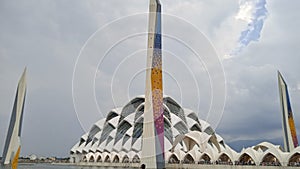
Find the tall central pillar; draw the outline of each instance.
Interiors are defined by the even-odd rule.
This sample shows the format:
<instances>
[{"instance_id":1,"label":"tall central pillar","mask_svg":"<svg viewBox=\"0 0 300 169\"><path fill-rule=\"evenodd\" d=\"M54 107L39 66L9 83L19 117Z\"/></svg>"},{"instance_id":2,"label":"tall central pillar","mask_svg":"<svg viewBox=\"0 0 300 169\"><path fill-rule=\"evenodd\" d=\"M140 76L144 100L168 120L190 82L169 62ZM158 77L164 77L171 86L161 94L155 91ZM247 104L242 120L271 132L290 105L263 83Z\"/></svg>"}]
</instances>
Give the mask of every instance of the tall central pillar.
<instances>
[{"instance_id":1,"label":"tall central pillar","mask_svg":"<svg viewBox=\"0 0 300 169\"><path fill-rule=\"evenodd\" d=\"M144 122L143 128L142 147L142 157L141 161L146 165L146 168L158 168L160 169L165 167L164 152L164 133L163 100L162 70L162 62L161 23L161 5L159 0L150 0L149 13L148 41L147 58L146 82L145 97Z\"/></svg>"}]
</instances>

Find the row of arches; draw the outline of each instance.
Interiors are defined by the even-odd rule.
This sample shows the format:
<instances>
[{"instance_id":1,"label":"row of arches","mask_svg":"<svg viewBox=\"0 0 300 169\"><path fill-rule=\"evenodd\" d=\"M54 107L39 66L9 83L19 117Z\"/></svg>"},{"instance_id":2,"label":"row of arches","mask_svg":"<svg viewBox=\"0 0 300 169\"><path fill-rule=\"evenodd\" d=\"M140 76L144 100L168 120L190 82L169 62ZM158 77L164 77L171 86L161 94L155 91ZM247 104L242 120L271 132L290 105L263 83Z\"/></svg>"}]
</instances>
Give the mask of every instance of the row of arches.
<instances>
[{"instance_id":1,"label":"row of arches","mask_svg":"<svg viewBox=\"0 0 300 169\"><path fill-rule=\"evenodd\" d=\"M256 165L273 166L280 166L282 165L280 161L275 155L271 153L267 153L267 154L263 156L262 160L259 162L254 160L254 158L250 155L246 153L245 153L240 156L240 158L234 163L237 165Z\"/></svg>"},{"instance_id":2,"label":"row of arches","mask_svg":"<svg viewBox=\"0 0 300 169\"><path fill-rule=\"evenodd\" d=\"M254 158L250 155L246 153L242 154L239 158L235 160L225 153L221 154L216 161L212 160L211 156L207 154L206 153L201 156L198 160L193 157L194 156L189 153L188 152L181 160L176 154L172 154L169 158L167 163L176 164L182 163L185 164L209 164L230 165L251 165L272 166L287 166L285 165L292 166L300 166L300 153L296 153L290 157L289 161L286 162L280 161L280 159L275 155L271 153L268 153L263 156L262 160L258 162L254 160Z\"/></svg>"},{"instance_id":3,"label":"row of arches","mask_svg":"<svg viewBox=\"0 0 300 169\"><path fill-rule=\"evenodd\" d=\"M188 153L181 159L175 154L173 154L169 157L168 162L169 163L173 164L174 163L192 164L197 164L195 163L202 164L233 164L231 159L228 155L224 153L219 156L218 160L214 161L215 160L212 160L211 156L207 154L206 153L202 155L199 159L195 159L190 153Z\"/></svg>"},{"instance_id":4,"label":"row of arches","mask_svg":"<svg viewBox=\"0 0 300 169\"><path fill-rule=\"evenodd\" d=\"M103 157L100 155L95 156L94 154L88 154L84 156L82 161L85 162L91 162L89 163L96 162L103 162L108 163L112 162L113 163L140 163L140 159L138 155L136 155L131 159L126 155L123 157L122 158L118 155L114 155L113 157L108 154Z\"/></svg>"},{"instance_id":5,"label":"row of arches","mask_svg":"<svg viewBox=\"0 0 300 169\"><path fill-rule=\"evenodd\" d=\"M247 153L242 154L238 160L236 164L239 165L254 165L271 166L299 166L300 164L300 153L297 152L290 156L290 158L286 161L285 161L281 159L276 155L272 153L268 152L263 156L262 160L259 161L255 161L253 157Z\"/></svg>"},{"instance_id":6,"label":"row of arches","mask_svg":"<svg viewBox=\"0 0 300 169\"><path fill-rule=\"evenodd\" d=\"M237 159L237 164L240 165L253 165L272 166L299 166L300 164L300 147L295 148L292 152L283 152L281 146L272 144L267 142L263 142L255 146L245 149L243 149Z\"/></svg>"},{"instance_id":7,"label":"row of arches","mask_svg":"<svg viewBox=\"0 0 300 169\"><path fill-rule=\"evenodd\" d=\"M285 164L275 155L271 153L267 153L262 159L260 162L254 161L256 160L252 156L247 153L242 154L237 160L233 160L230 156L225 153L221 154L215 162L210 155L205 153L198 159L195 159L195 158L192 154L188 153L181 158L176 154L172 153L167 160L168 163L173 164L205 164L234 165L250 165L273 166L299 166L300 164L300 153L296 153L292 155L287 163L288 164ZM100 154L94 155L96 154L88 154L83 157L83 162L87 162L94 163L92 162L121 163L140 163L140 157L137 155L130 159L127 155L123 155L125 156L121 157L118 155L111 156L110 154L105 154L107 155L103 156Z\"/></svg>"}]
</instances>

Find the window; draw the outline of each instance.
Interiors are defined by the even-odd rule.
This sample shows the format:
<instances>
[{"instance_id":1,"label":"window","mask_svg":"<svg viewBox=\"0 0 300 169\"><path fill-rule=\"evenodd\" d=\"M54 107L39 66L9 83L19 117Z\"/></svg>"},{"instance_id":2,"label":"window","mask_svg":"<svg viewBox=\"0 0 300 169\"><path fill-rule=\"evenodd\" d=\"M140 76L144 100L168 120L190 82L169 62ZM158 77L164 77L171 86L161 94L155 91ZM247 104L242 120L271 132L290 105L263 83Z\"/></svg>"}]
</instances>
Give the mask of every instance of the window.
<instances>
[{"instance_id":1,"label":"window","mask_svg":"<svg viewBox=\"0 0 300 169\"><path fill-rule=\"evenodd\" d=\"M131 126L127 121L123 121L123 123L122 121L117 130L117 132L115 142L116 143L123 137L127 130L128 130L132 127Z\"/></svg>"},{"instance_id":2,"label":"window","mask_svg":"<svg viewBox=\"0 0 300 169\"><path fill-rule=\"evenodd\" d=\"M139 117L141 117L144 112L144 106L142 106L136 113L134 121L135 123Z\"/></svg>"},{"instance_id":3,"label":"window","mask_svg":"<svg viewBox=\"0 0 300 169\"><path fill-rule=\"evenodd\" d=\"M132 138L132 145L136 142L138 138L140 138L143 132L143 118L141 118L137 123L136 121L134 128Z\"/></svg>"},{"instance_id":4,"label":"window","mask_svg":"<svg viewBox=\"0 0 300 169\"><path fill-rule=\"evenodd\" d=\"M92 145L94 145L98 140L98 139L94 137L93 140Z\"/></svg>"},{"instance_id":5,"label":"window","mask_svg":"<svg viewBox=\"0 0 300 169\"><path fill-rule=\"evenodd\" d=\"M124 118L133 113L134 113L137 107L144 102L144 98L138 98L134 99L124 107L121 113L121 118L120 116L119 122L121 122Z\"/></svg>"},{"instance_id":6,"label":"window","mask_svg":"<svg viewBox=\"0 0 300 169\"><path fill-rule=\"evenodd\" d=\"M209 135L213 135L215 133L213 129L211 127L207 127L209 128L206 128L204 132L208 134Z\"/></svg>"},{"instance_id":7,"label":"window","mask_svg":"<svg viewBox=\"0 0 300 169\"><path fill-rule=\"evenodd\" d=\"M197 116L193 111L192 113L188 115L188 117L194 120L198 123L200 124L199 120Z\"/></svg>"},{"instance_id":8,"label":"window","mask_svg":"<svg viewBox=\"0 0 300 169\"><path fill-rule=\"evenodd\" d=\"M166 119L164 119L164 134L167 139L168 139L171 144L173 144L173 136L171 126L169 123L169 122L166 121Z\"/></svg>"},{"instance_id":9,"label":"window","mask_svg":"<svg viewBox=\"0 0 300 169\"><path fill-rule=\"evenodd\" d=\"M182 123L184 122L179 121L181 122L179 122L174 126L178 131L180 134L186 134L188 131L187 127Z\"/></svg>"},{"instance_id":10,"label":"window","mask_svg":"<svg viewBox=\"0 0 300 169\"><path fill-rule=\"evenodd\" d=\"M89 132L88 139L87 137L86 145L92 141L94 136L100 131L100 128L95 125L94 125Z\"/></svg>"},{"instance_id":11,"label":"window","mask_svg":"<svg viewBox=\"0 0 300 169\"><path fill-rule=\"evenodd\" d=\"M164 108L164 114L165 118L167 118L171 123L171 118L170 114L168 110Z\"/></svg>"},{"instance_id":12,"label":"window","mask_svg":"<svg viewBox=\"0 0 300 169\"><path fill-rule=\"evenodd\" d=\"M165 105L168 107L171 112L172 113L179 117L180 118L186 123L186 121L183 109L172 99L168 97L169 98L165 98L164 101Z\"/></svg>"},{"instance_id":13,"label":"window","mask_svg":"<svg viewBox=\"0 0 300 169\"><path fill-rule=\"evenodd\" d=\"M107 123L104 128L101 135L99 144L101 144L105 139L106 141L106 139L111 132L115 129L115 127L108 123Z\"/></svg>"},{"instance_id":14,"label":"window","mask_svg":"<svg viewBox=\"0 0 300 169\"><path fill-rule=\"evenodd\" d=\"M115 112L109 112L108 116L107 114L106 122L114 118L115 117L117 117L119 115Z\"/></svg>"},{"instance_id":15,"label":"window","mask_svg":"<svg viewBox=\"0 0 300 169\"><path fill-rule=\"evenodd\" d=\"M108 145L113 139L110 135L107 140L106 145Z\"/></svg>"},{"instance_id":16,"label":"window","mask_svg":"<svg viewBox=\"0 0 300 169\"><path fill-rule=\"evenodd\" d=\"M201 132L201 130L198 124L194 124L190 129L192 131L197 131Z\"/></svg>"},{"instance_id":17,"label":"window","mask_svg":"<svg viewBox=\"0 0 300 169\"><path fill-rule=\"evenodd\" d=\"M80 140L79 146L85 142L85 141L82 137Z\"/></svg>"},{"instance_id":18,"label":"window","mask_svg":"<svg viewBox=\"0 0 300 169\"><path fill-rule=\"evenodd\" d=\"M130 136L126 134L123 139L122 145L123 147L126 142L130 137Z\"/></svg>"}]
</instances>

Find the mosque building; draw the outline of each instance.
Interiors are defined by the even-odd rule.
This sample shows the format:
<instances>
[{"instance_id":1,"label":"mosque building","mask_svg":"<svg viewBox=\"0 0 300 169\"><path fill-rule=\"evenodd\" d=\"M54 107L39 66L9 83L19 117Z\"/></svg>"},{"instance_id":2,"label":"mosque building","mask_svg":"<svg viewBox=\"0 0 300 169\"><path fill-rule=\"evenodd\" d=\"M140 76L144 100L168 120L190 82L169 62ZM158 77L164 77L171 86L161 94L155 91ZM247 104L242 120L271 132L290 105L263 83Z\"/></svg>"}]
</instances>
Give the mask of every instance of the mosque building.
<instances>
[{"instance_id":1,"label":"mosque building","mask_svg":"<svg viewBox=\"0 0 300 169\"><path fill-rule=\"evenodd\" d=\"M295 166L300 165L300 148L298 144L291 106L288 93L287 86L280 73L278 73L279 91L282 108L284 144L284 148L267 142L263 142L254 146L242 149L242 152L237 152L227 145L225 140L212 128L208 122L198 118L198 112L183 107L171 97L163 95L162 79L161 24L161 5L159 0L150 0L149 11L148 47L147 56L146 85L145 95L135 97L123 107L113 109L107 113L106 118L100 120L93 124L90 130L82 136L76 144L71 148L70 155L70 162L85 165L83 164L104 165L111 164L111 166L129 163L146 164L147 168L163 168L167 165L188 164L200 165L204 164L239 165L252 165Z\"/></svg>"}]
</instances>

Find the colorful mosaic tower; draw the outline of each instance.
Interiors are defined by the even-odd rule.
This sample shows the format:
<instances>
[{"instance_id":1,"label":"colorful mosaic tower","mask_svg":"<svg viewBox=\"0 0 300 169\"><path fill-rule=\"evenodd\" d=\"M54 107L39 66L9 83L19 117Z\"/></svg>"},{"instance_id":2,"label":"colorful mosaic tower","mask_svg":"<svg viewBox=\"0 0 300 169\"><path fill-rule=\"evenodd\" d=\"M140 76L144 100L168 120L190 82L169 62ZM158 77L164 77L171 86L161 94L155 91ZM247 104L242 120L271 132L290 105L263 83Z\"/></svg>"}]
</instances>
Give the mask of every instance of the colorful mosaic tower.
<instances>
[{"instance_id":1,"label":"colorful mosaic tower","mask_svg":"<svg viewBox=\"0 0 300 169\"><path fill-rule=\"evenodd\" d=\"M284 139L284 147L286 152L291 152L294 148L298 146L298 142L295 125L294 122L293 115L292 111L291 106L287 85L279 71L278 72L278 81L280 98L282 111L283 121L282 120Z\"/></svg>"},{"instance_id":2,"label":"colorful mosaic tower","mask_svg":"<svg viewBox=\"0 0 300 169\"><path fill-rule=\"evenodd\" d=\"M143 128L142 151L142 161L146 166L146 168L164 168L165 164L164 155L164 128L163 105L163 96L162 73L162 56L161 21L161 5L159 0L150 0L149 15L148 41L147 60L146 82L145 97L144 123Z\"/></svg>"},{"instance_id":3,"label":"colorful mosaic tower","mask_svg":"<svg viewBox=\"0 0 300 169\"><path fill-rule=\"evenodd\" d=\"M4 149L2 159L2 164L5 165L11 165L12 169L16 169L18 164L18 160L20 152L21 145L20 140L21 135L22 123L24 107L26 92L26 67L19 81L16 93L16 95L12 112L11 117L10 124L9 126L7 135Z\"/></svg>"}]
</instances>

